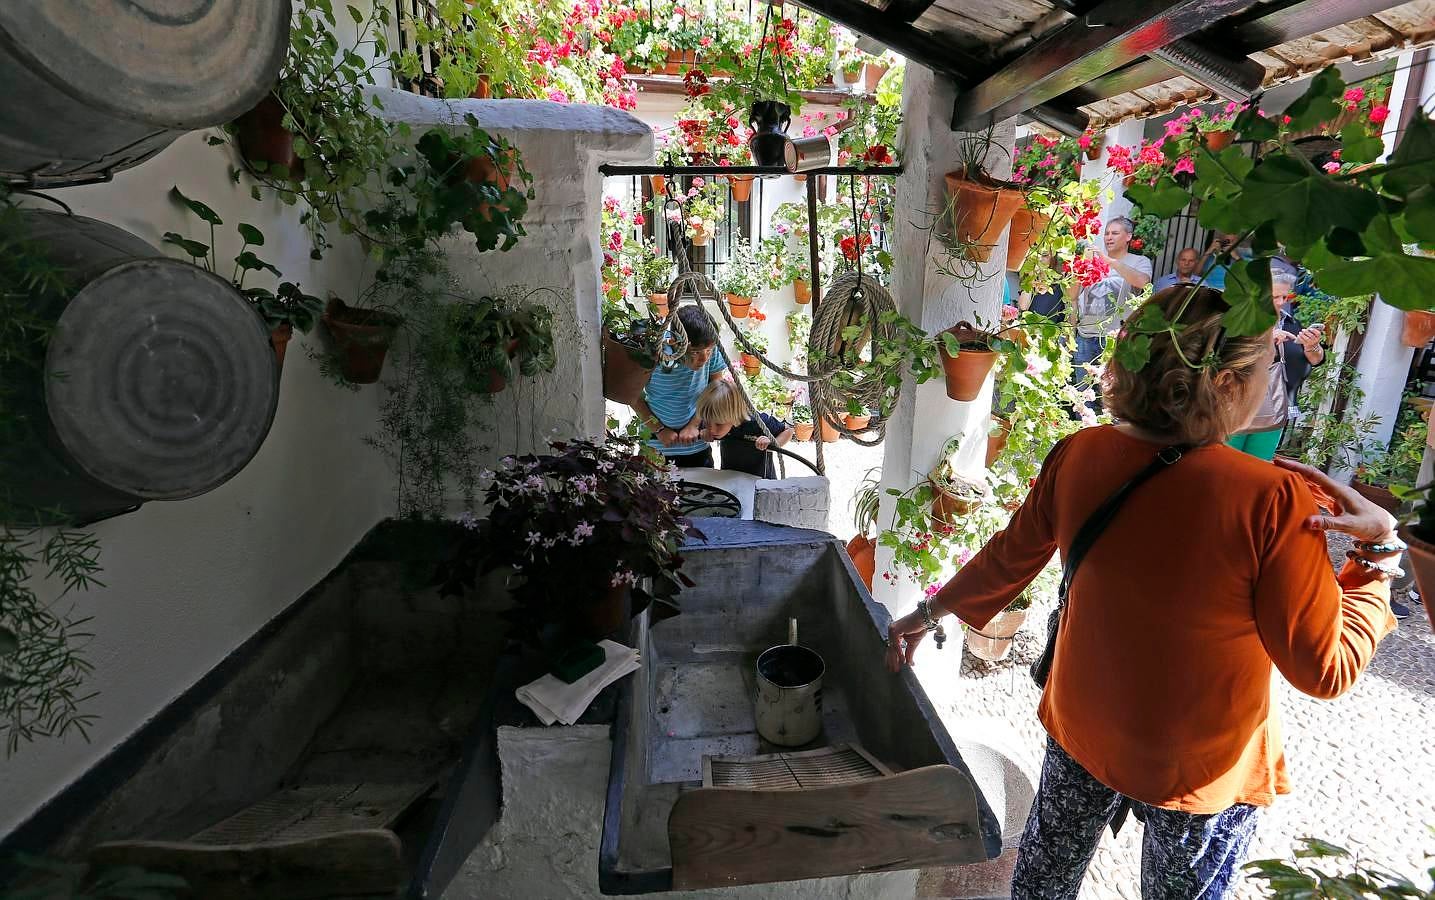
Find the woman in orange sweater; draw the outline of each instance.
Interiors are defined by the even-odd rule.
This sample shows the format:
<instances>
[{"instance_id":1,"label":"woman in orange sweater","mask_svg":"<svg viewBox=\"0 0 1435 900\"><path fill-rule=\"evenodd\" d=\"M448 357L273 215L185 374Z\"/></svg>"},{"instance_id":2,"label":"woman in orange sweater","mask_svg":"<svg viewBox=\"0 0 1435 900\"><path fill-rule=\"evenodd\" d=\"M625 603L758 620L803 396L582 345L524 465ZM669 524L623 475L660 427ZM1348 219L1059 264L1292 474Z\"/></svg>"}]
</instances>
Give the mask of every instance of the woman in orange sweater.
<instances>
[{"instance_id":1,"label":"woman in orange sweater","mask_svg":"<svg viewBox=\"0 0 1435 900\"><path fill-rule=\"evenodd\" d=\"M1272 692L1274 669L1305 694L1332 699L1349 689L1395 621L1389 609L1389 579L1398 575L1399 544L1390 515L1314 469L1294 464L1273 465L1224 446L1226 435L1244 428L1262 398L1272 353L1270 332L1251 337L1227 336L1220 322L1227 305L1215 290L1177 286L1151 297L1179 327L1179 354L1168 335L1153 337L1150 362L1138 373L1109 365L1103 395L1121 424L1081 431L1054 447L1028 497L1006 528L917 611L894 622L889 633L889 667L897 671L940 617L949 612L978 629L1009 604L1059 551L1065 559L1079 529L1114 492L1150 466L1155 474L1134 485L1073 575L1038 713L1049 735L1040 787L1023 834L1012 895L1020 900L1075 898L1104 828L1131 806L1145 821L1141 893L1146 900L1212 900L1228 896L1253 834L1258 810L1290 790ZM1326 529L1345 531L1358 538L1351 558L1336 578L1328 560ZM1321 516L1306 480L1324 489L1343 508ZM1162 448L1181 448L1169 466L1152 465Z\"/></svg>"}]
</instances>

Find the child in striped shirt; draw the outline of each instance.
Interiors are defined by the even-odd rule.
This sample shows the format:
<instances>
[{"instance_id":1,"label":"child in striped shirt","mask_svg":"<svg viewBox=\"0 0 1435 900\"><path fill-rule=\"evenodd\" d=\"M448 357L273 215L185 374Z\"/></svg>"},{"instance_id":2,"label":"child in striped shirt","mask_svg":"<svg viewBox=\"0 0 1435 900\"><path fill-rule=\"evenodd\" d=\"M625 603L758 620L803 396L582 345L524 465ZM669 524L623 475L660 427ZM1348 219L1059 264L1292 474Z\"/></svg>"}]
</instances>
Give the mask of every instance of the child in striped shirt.
<instances>
[{"instance_id":1,"label":"child in striped shirt","mask_svg":"<svg viewBox=\"0 0 1435 900\"><path fill-rule=\"evenodd\" d=\"M702 437L697 405L698 397L711 382L731 378L721 354L716 354L717 332L709 316L696 304L680 307L678 315L689 340L689 351L682 360L670 366L661 364L654 369L642 396L632 407L654 433L655 439L650 443L670 461L679 467L714 467L711 446Z\"/></svg>"}]
</instances>

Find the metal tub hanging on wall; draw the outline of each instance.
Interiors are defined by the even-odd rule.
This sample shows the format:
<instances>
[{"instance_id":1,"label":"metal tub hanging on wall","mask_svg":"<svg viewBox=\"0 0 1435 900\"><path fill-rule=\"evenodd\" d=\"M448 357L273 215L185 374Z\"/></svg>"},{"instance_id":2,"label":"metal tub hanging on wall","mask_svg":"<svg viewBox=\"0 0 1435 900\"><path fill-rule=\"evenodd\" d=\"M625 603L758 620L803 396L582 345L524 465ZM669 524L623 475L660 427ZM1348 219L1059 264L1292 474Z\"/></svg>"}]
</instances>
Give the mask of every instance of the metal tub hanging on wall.
<instances>
[{"instance_id":1,"label":"metal tub hanging on wall","mask_svg":"<svg viewBox=\"0 0 1435 900\"><path fill-rule=\"evenodd\" d=\"M25 522L84 523L131 511L144 501L187 499L214 489L242 469L256 453L271 425L278 398L278 368L263 320L230 283L186 262L166 258L142 239L95 219L41 211L26 212L27 232L42 255L65 274L65 288L29 298L35 316L53 324L42 367L13 362L0 370L0 381L14 390L8 401L18 414L18 438L0 447L0 471L7 472L9 508Z\"/></svg>"},{"instance_id":2,"label":"metal tub hanging on wall","mask_svg":"<svg viewBox=\"0 0 1435 900\"><path fill-rule=\"evenodd\" d=\"M227 123L252 107L273 87L287 48L291 0L186 0L5 0L0 5L0 157L0 180L18 184L56 186L107 180L113 172L144 162L188 131Z\"/></svg>"}]
</instances>

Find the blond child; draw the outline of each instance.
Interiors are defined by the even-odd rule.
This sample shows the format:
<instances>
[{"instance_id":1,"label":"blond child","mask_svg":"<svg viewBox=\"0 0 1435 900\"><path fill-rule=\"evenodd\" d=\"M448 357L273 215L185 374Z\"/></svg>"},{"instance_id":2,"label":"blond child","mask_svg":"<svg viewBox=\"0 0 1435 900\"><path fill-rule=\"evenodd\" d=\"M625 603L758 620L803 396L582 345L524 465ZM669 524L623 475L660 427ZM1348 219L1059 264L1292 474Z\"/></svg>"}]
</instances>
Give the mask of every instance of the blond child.
<instances>
[{"instance_id":1,"label":"blond child","mask_svg":"<svg viewBox=\"0 0 1435 900\"><path fill-rule=\"evenodd\" d=\"M776 478L776 473L770 448L785 445L795 433L792 427L776 417L762 412L751 418L745 401L736 386L728 381L717 381L708 385L698 399L698 417L703 424L703 439L720 443L721 469L746 472L760 478ZM763 433L758 416L771 434L772 438Z\"/></svg>"}]
</instances>

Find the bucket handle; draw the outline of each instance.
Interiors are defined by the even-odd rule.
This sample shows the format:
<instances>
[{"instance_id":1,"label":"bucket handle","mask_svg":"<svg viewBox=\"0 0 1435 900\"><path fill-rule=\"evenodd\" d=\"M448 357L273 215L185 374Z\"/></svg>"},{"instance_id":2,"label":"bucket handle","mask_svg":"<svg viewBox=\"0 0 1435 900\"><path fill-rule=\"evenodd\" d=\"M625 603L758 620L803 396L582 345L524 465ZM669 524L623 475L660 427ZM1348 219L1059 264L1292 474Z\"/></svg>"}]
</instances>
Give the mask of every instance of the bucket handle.
<instances>
[{"instance_id":1,"label":"bucket handle","mask_svg":"<svg viewBox=\"0 0 1435 900\"><path fill-rule=\"evenodd\" d=\"M795 646L798 644L797 619L794 617L789 618L788 635L788 644Z\"/></svg>"}]
</instances>

